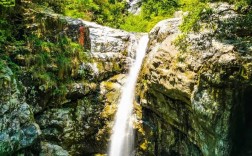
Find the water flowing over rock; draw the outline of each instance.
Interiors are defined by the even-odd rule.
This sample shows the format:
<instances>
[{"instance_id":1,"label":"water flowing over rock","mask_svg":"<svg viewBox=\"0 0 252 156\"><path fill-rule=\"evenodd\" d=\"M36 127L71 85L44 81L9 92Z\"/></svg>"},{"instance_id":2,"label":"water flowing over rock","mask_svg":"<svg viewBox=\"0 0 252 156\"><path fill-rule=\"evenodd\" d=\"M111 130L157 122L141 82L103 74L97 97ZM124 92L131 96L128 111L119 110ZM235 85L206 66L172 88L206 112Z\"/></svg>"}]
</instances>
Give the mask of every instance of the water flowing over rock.
<instances>
[{"instance_id":1,"label":"water flowing over rock","mask_svg":"<svg viewBox=\"0 0 252 156\"><path fill-rule=\"evenodd\" d=\"M133 152L134 142L133 123L132 119L133 115L132 113L133 109L133 105L135 90L135 86L140 68L141 68L142 62L145 55L146 50L148 42L148 35L143 35L145 36L141 37L136 51L136 59L130 68L129 74L127 76L127 80L125 84L122 89L122 93L121 97L119 101L117 112L115 118L112 135L111 138L111 143L109 151L109 155L112 156L127 156L134 155Z\"/></svg>"},{"instance_id":2,"label":"water flowing over rock","mask_svg":"<svg viewBox=\"0 0 252 156\"><path fill-rule=\"evenodd\" d=\"M142 0L127 0L128 5L129 3L129 7L128 11L131 13L136 15L140 13L141 11L141 4Z\"/></svg>"}]
</instances>

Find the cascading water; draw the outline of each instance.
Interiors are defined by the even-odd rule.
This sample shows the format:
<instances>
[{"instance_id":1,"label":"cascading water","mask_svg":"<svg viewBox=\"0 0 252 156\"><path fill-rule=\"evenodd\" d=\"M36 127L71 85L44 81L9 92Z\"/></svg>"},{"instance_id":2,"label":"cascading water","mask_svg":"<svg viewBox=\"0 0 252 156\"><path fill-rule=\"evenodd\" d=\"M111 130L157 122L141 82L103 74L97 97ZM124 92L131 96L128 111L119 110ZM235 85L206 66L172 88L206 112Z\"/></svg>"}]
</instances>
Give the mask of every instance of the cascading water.
<instances>
[{"instance_id":1,"label":"cascading water","mask_svg":"<svg viewBox=\"0 0 252 156\"><path fill-rule=\"evenodd\" d=\"M135 91L135 87L139 71L141 67L142 62L145 55L146 50L148 42L148 35L144 35L140 40L137 48L136 55L136 59L134 63L130 68L130 71L125 84L123 88L121 98L119 101L119 103L117 111L115 118L115 123L113 129L113 133L111 137L111 142L109 152L109 156L132 156L133 154L133 146L134 142L133 127L132 123L130 120L133 110L133 104Z\"/></svg>"}]
</instances>

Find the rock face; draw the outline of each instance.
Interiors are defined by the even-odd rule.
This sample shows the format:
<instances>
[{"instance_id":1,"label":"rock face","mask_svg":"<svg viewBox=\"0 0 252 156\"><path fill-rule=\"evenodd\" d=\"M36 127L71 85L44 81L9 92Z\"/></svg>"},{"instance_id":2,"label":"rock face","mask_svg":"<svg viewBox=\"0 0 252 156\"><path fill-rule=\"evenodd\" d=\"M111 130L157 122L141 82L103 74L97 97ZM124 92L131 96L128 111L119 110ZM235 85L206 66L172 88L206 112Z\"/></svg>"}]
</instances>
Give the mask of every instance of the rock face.
<instances>
[{"instance_id":1,"label":"rock face","mask_svg":"<svg viewBox=\"0 0 252 156\"><path fill-rule=\"evenodd\" d=\"M1 123L0 130L0 155L6 155L10 154L66 156L69 155L93 155L107 152L107 146L114 113L115 113L117 101L120 94L120 89L129 65L135 56L135 50L140 34L129 33L124 31L101 26L94 23L84 21L80 19L74 19L56 14L50 10L41 9L37 10L31 9L33 3L19 6L25 7L22 17L24 18L25 32L27 35L40 37L38 42L45 41L56 45L62 37L69 39L71 44L68 50L74 52L79 45L85 47L82 53L88 55L88 59L76 63L71 69L76 71L69 75L72 81L64 81L60 88L46 87L49 82L39 82L29 72L35 62L27 62L27 56L23 53L15 57L16 63L22 67L20 76L13 75L11 70L7 67L0 71L1 98L0 117ZM27 51L36 55L41 48L47 53L54 53L52 49L42 46L32 47L29 42L26 46ZM49 72L52 73L58 70L58 66L50 62L46 62L46 71L37 71L37 73ZM77 61L73 58L72 62Z\"/></svg>"},{"instance_id":2,"label":"rock face","mask_svg":"<svg viewBox=\"0 0 252 156\"><path fill-rule=\"evenodd\" d=\"M74 19L57 14L49 10L41 11L39 15L42 14L44 22L43 25L40 20L34 22L38 24L33 24L29 27L34 34L42 33L46 36L56 35L65 35L70 38L75 42L80 42L81 35L80 30L83 26L83 45L86 51L88 51L91 57L91 62L83 64L80 68L80 70L89 70L89 75L93 77L93 79L100 79L98 80L107 79L114 72L120 73L128 69L127 64L133 60L135 56L136 47L138 40L141 34L131 33L120 30L98 25L98 24L86 21L79 19ZM52 27L58 27L56 30L52 30L51 31ZM35 25L35 28L31 27Z\"/></svg>"},{"instance_id":3,"label":"rock face","mask_svg":"<svg viewBox=\"0 0 252 156\"><path fill-rule=\"evenodd\" d=\"M59 103L49 99L47 104L39 111L35 115L36 122L40 126L42 134L41 135L40 149L41 155L49 153L52 155L93 155L99 153L106 153L110 130L112 125L113 115L115 112L117 102L119 95L119 91L122 84L121 80L124 74L120 74L128 71L128 65L134 57L135 49L139 36L132 33L101 26L94 23L87 22L82 20L68 18L51 13L44 13L46 20L56 21L58 20L66 22L63 34L64 33L74 41L78 43L79 31L80 27L84 27L84 45L90 56L90 61L81 63L79 67L79 71L85 71L85 76L68 85L65 100ZM34 149L30 148L32 154ZM35 101L34 105L39 105ZM40 96L39 94L34 96ZM50 96L45 98L50 98Z\"/></svg>"},{"instance_id":4,"label":"rock face","mask_svg":"<svg viewBox=\"0 0 252 156\"><path fill-rule=\"evenodd\" d=\"M35 120L30 105L26 104L26 100L17 86L19 82L15 78L12 72L9 68L5 66L1 66L0 71L0 88L1 86L0 99L1 106L0 109L0 155L9 155L18 150L24 148L28 147L35 143L41 133L40 129Z\"/></svg>"},{"instance_id":5,"label":"rock face","mask_svg":"<svg viewBox=\"0 0 252 156\"><path fill-rule=\"evenodd\" d=\"M229 9L233 7L226 4L212 4L213 13L210 17L218 17L218 21L211 21L217 28L217 30L208 28L199 33L190 33L183 42L178 40L178 36L182 34L177 26L181 23L182 19L178 18L161 21L150 33L150 44L148 53L145 60L139 80L138 87L138 104L141 104L142 118L142 127L138 134L139 150L139 155L216 155L249 155L251 144L249 134L251 131L251 113L252 109L250 105L251 83L251 50L244 51L234 45L239 45L240 40L235 38L223 40L224 36L220 40L220 30L225 29L229 32L231 28L223 28L226 22L233 21L241 16ZM201 21L200 25L203 26L210 21ZM248 41L248 49L252 44ZM242 150L240 146L244 146Z\"/></svg>"}]
</instances>

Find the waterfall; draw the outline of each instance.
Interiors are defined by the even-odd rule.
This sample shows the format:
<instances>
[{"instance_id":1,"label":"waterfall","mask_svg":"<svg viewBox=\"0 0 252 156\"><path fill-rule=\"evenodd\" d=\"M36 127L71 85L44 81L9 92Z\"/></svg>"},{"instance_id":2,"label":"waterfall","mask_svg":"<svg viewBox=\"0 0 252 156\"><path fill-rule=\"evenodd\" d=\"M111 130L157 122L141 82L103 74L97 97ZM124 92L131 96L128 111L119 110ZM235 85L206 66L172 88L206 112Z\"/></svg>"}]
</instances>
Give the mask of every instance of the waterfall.
<instances>
[{"instance_id":1,"label":"waterfall","mask_svg":"<svg viewBox=\"0 0 252 156\"><path fill-rule=\"evenodd\" d=\"M117 111L115 118L115 121L113 129L113 133L111 137L111 142L109 152L109 156L132 156L133 154L134 139L133 130L133 124L130 120L132 115L133 109L133 104L135 91L135 87L139 71L141 67L142 62L145 55L146 50L149 38L148 39L148 35L144 35L140 40L136 51L136 59L132 66L130 67L129 74L127 77L127 80L122 90L122 94L119 103Z\"/></svg>"}]
</instances>

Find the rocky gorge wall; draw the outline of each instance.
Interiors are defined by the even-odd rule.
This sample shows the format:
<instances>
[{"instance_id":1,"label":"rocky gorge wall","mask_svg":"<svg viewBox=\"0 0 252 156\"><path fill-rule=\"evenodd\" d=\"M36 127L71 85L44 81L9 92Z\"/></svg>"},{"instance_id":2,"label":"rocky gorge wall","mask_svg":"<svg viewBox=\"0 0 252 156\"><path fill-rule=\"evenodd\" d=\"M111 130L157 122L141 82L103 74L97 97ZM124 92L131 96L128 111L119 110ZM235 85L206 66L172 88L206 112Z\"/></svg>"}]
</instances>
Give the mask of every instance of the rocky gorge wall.
<instances>
[{"instance_id":1,"label":"rocky gorge wall","mask_svg":"<svg viewBox=\"0 0 252 156\"><path fill-rule=\"evenodd\" d=\"M115 110L120 88L124 81L124 75L135 56L135 50L138 40L141 34L130 33L123 31L101 26L94 23L88 22L78 19L74 19L56 14L51 10L39 7L30 2L26 2L20 4L16 9L22 10L23 25L25 26L25 32L27 36L33 36L32 40L27 42L21 49L25 49L12 58L21 68L21 75L14 75L10 68L6 66L1 66L1 104L0 155L66 155L93 155L101 153L106 153L110 130L112 125L112 121ZM71 53L69 62L70 70L61 70L60 64L53 60L49 60L34 72L31 70L39 64L39 60L33 61L33 58L40 54L48 53L52 57L61 56L62 50ZM57 53L58 42L62 42L62 38L67 39L66 43L68 46ZM52 81L54 75L62 78L57 80L62 84L58 85ZM64 54L60 59L66 59ZM83 52L86 57L81 57ZM79 48L80 44L84 48ZM45 69L42 70L43 65Z\"/></svg>"},{"instance_id":2,"label":"rocky gorge wall","mask_svg":"<svg viewBox=\"0 0 252 156\"><path fill-rule=\"evenodd\" d=\"M182 41L178 39L181 34L178 25L182 23L182 18L169 19L161 22L155 26L150 33L150 38L149 49L139 79L138 87L137 103L142 109L139 118L142 122L142 126L139 133L140 155L213 155L250 155L251 151L250 133L251 131L251 99L249 96L251 92L251 42L247 39L246 51L240 45L241 40L234 38L224 39L228 32L233 30L232 24L224 28L224 23L235 19L239 19L240 15L235 12L229 4L211 4L213 11L209 18L215 17L219 20L203 21L199 24L201 28L199 32L189 33L187 37ZM222 38L218 38L219 33L226 28L226 34ZM229 33L238 35L241 31ZM213 27L207 28L212 23Z\"/></svg>"},{"instance_id":3,"label":"rocky gorge wall","mask_svg":"<svg viewBox=\"0 0 252 156\"><path fill-rule=\"evenodd\" d=\"M128 67L134 58L138 40L142 34L127 32L102 26L79 19L74 19L56 14L49 9L34 7L32 3L20 4L23 14L26 35L34 35L39 38L39 42L34 44L29 39L24 46L24 50L13 57L15 62L21 67L21 74L17 75L8 67L4 64L0 66L1 103L0 112L0 155L50 155L54 156L79 155L97 155L106 153L117 103ZM250 137L252 109L250 105L251 83L251 41L243 37L247 44L243 47L240 46L240 40L233 38L232 42L224 37L219 38L221 30L226 29L226 34L233 29L225 26L226 21L237 19L241 16L232 10L232 6L223 3L210 6L215 8L209 18L218 17L211 21L212 28L204 27L208 21L201 21L202 28L199 32L189 33L185 40L177 40L181 34L179 26L182 22L182 13L175 18L162 21L155 26L149 34L150 39L147 54L138 79L136 100L134 104L136 117L136 155L142 156L193 155L248 155L251 151ZM66 37L69 46L62 48L72 55L66 55L69 59L70 70L62 71L58 63L53 60L45 63L45 70L36 70L37 73L55 74L57 78L63 75L59 85L50 85L50 79L39 78L30 70L35 67L37 60L27 59L38 54L42 50L54 57L53 53L58 50L45 44L47 42L56 44ZM61 55L61 51L55 55ZM80 56L85 53L85 57Z\"/></svg>"}]
</instances>

